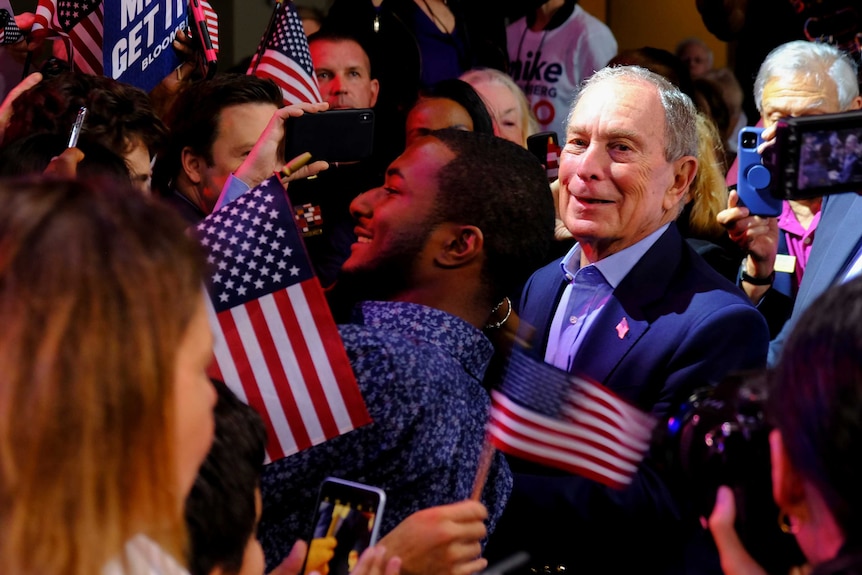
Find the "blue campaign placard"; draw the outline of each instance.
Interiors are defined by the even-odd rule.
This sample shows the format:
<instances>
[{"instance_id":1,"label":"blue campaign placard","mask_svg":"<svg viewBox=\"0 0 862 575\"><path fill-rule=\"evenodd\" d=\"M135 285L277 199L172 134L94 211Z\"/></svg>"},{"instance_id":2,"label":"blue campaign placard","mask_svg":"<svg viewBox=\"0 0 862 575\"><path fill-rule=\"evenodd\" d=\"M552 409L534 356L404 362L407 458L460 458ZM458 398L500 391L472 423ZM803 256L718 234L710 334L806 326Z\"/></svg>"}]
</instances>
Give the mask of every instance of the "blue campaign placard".
<instances>
[{"instance_id":1,"label":"blue campaign placard","mask_svg":"<svg viewBox=\"0 0 862 575\"><path fill-rule=\"evenodd\" d=\"M185 30L187 23L187 0L115 0L104 3L104 36L103 55L104 75L138 87L149 92L181 63L172 43L178 30Z\"/></svg>"}]
</instances>

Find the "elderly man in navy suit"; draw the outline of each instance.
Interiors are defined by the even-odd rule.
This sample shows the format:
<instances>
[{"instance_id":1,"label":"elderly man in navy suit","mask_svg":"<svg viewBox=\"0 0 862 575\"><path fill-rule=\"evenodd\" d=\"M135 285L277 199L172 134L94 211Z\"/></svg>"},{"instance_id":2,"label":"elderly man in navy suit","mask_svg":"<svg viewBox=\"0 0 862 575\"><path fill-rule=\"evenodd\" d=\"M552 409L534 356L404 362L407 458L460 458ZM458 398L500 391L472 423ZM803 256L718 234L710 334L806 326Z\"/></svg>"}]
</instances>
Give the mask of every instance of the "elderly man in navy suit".
<instances>
[{"instance_id":1,"label":"elderly man in navy suit","mask_svg":"<svg viewBox=\"0 0 862 575\"><path fill-rule=\"evenodd\" d=\"M684 205L697 170L695 111L690 99L663 78L636 66L601 69L582 86L570 114L559 170L561 185L559 212L577 243L561 261L556 261L536 272L525 286L519 310L521 320L535 328L534 348L548 363L598 381L641 408L664 420L697 388L716 383L731 371L765 366L769 335L764 319L736 286L725 280L688 247L674 223ZM617 492L588 479L512 461L516 475L513 495L487 551L491 561L517 549L526 549L538 571L588 573L636 573L707 572L718 569L717 557L677 477L659 463L660 457L647 457L630 486Z\"/></svg>"}]
</instances>

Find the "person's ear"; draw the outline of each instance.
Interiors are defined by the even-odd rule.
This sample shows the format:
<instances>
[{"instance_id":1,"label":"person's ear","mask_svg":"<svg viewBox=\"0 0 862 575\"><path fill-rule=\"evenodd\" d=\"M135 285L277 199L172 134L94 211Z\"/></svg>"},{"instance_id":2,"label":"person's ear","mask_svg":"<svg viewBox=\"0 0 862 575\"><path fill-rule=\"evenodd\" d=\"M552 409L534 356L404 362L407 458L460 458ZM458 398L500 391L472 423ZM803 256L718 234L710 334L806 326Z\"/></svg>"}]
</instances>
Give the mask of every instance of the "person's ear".
<instances>
[{"instance_id":1,"label":"person's ear","mask_svg":"<svg viewBox=\"0 0 862 575\"><path fill-rule=\"evenodd\" d=\"M380 85L378 79L372 79L370 82L371 94L370 107L374 107L377 101L379 93Z\"/></svg>"},{"instance_id":2,"label":"person's ear","mask_svg":"<svg viewBox=\"0 0 862 575\"><path fill-rule=\"evenodd\" d=\"M196 185L203 181L203 174L206 164L200 155L193 151L191 147L187 146L181 150L181 163L183 171L191 182Z\"/></svg>"},{"instance_id":3,"label":"person's ear","mask_svg":"<svg viewBox=\"0 0 862 575\"><path fill-rule=\"evenodd\" d=\"M857 110L862 109L862 96L856 96L851 102L847 109L848 111L851 110Z\"/></svg>"},{"instance_id":4,"label":"person's ear","mask_svg":"<svg viewBox=\"0 0 862 575\"><path fill-rule=\"evenodd\" d=\"M478 227L470 225L450 224L443 224L438 227L437 233L441 234L442 246L435 259L440 266L448 268L461 267L483 256L484 244L484 235Z\"/></svg>"},{"instance_id":5,"label":"person's ear","mask_svg":"<svg viewBox=\"0 0 862 575\"><path fill-rule=\"evenodd\" d=\"M806 513L806 502L804 485L801 477L793 467L788 456L780 431L776 430L771 431L769 437L773 498L781 511L791 516L800 517Z\"/></svg>"},{"instance_id":6,"label":"person's ear","mask_svg":"<svg viewBox=\"0 0 862 575\"><path fill-rule=\"evenodd\" d=\"M684 156L674 162L674 179L670 187L665 194L664 205L665 210L671 210L677 208L683 200L689 189L696 174L698 162L696 158L692 156Z\"/></svg>"}]
</instances>

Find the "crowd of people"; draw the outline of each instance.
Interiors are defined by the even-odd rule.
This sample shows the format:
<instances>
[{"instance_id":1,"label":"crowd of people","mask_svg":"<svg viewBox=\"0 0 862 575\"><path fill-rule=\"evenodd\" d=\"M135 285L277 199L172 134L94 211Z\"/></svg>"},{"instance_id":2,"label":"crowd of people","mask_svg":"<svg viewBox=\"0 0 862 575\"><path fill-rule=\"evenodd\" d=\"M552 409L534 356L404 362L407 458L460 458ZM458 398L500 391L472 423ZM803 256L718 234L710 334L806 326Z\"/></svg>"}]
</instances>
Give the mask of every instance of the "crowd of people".
<instances>
[{"instance_id":1,"label":"crowd of people","mask_svg":"<svg viewBox=\"0 0 862 575\"><path fill-rule=\"evenodd\" d=\"M620 52L610 29L572 0L537 0L509 7L455 0L336 0L328 14L308 13L308 47L323 102L284 105L282 90L272 80L226 71L204 80L184 68L152 94L110 78L46 69L24 78L0 106L0 540L0 572L26 575L335 573L336 542L311 534L319 486L329 476L380 487L386 495L379 540L351 562L353 575L470 575L527 551L512 573L762 573L739 535L734 491L721 487L708 514L656 441L622 488L558 468L546 459L488 449L486 424L513 345L563 372L600 384L668 432L680 407L696 393L738 374L766 374L772 491L782 529L796 538L804 566L818 575L862 572L862 552L855 526L862 430L862 198L852 190L831 194L828 183L853 181L862 155L858 134L837 126L801 142L802 186L815 180L825 196L784 199L779 217L752 215L733 188L733 135L746 122L739 83L712 67L712 52L697 38L681 41L675 53L650 47ZM214 259L193 229L226 213L277 179L285 190L371 422L278 460L267 458L267 420L213 374L213 320L206 286ZM797 40L778 45L762 58L751 94L763 125L761 153L773 144L781 119L862 109L856 65L833 45ZM377 121L372 156L349 162L312 161L299 167L285 156L285 123L296 117L345 109L374 109ZM68 131L82 106L89 111L79 140L70 146ZM242 225L226 243L242 244Z\"/></svg>"}]
</instances>

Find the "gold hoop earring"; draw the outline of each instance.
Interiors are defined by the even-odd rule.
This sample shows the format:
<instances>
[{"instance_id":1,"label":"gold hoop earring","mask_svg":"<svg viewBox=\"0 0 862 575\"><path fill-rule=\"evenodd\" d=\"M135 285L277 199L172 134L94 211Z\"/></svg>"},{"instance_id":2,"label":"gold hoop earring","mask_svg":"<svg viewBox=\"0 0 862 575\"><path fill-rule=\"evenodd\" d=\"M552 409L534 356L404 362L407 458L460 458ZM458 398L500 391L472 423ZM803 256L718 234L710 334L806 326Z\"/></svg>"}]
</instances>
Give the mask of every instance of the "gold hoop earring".
<instances>
[{"instance_id":1,"label":"gold hoop earring","mask_svg":"<svg viewBox=\"0 0 862 575\"><path fill-rule=\"evenodd\" d=\"M789 534L798 534L800 527L798 520L797 519L785 512L779 511L778 524L782 532Z\"/></svg>"}]
</instances>

